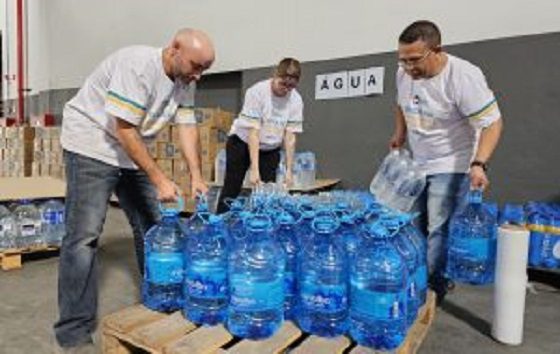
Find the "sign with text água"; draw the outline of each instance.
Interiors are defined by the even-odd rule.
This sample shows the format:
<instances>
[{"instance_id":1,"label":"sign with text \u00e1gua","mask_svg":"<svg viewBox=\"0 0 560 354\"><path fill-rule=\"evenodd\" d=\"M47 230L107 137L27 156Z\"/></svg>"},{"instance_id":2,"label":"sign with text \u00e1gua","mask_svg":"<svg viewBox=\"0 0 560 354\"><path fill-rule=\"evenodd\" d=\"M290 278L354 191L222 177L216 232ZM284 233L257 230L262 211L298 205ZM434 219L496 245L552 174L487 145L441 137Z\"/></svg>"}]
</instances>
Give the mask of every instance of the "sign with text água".
<instances>
[{"instance_id":1,"label":"sign with text \u00e1gua","mask_svg":"<svg viewBox=\"0 0 560 354\"><path fill-rule=\"evenodd\" d=\"M332 99L336 99L352 97L356 97L379 94L383 94L384 67L370 67L372 68L361 69L350 71L344 71L333 73L321 74L316 76L316 80L315 99L319 100Z\"/></svg>"}]
</instances>

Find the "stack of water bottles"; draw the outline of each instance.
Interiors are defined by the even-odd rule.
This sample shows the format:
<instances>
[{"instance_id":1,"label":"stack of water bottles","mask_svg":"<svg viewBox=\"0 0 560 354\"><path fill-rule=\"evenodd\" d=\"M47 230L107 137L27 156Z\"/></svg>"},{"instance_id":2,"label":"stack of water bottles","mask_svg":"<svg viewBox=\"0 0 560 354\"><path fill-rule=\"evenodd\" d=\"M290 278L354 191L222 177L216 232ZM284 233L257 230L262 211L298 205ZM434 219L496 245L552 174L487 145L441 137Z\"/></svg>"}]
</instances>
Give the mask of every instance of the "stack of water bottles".
<instances>
[{"instance_id":1,"label":"stack of water bottles","mask_svg":"<svg viewBox=\"0 0 560 354\"><path fill-rule=\"evenodd\" d=\"M551 269L560 269L560 204L546 203L530 202L525 205L525 211L527 218L528 227L530 231L529 262L529 266Z\"/></svg>"},{"instance_id":2,"label":"stack of water bottles","mask_svg":"<svg viewBox=\"0 0 560 354\"><path fill-rule=\"evenodd\" d=\"M299 152L294 154L294 158L292 170L293 176L293 187L298 188L308 188L314 185L316 178L316 169L317 171L316 157L314 153L309 151ZM226 150L222 149L217 153L215 160L215 180L219 185L224 183L226 167ZM280 162L277 171L277 183L283 183L285 179L286 167L284 154L282 153ZM247 173L244 180L244 185L249 187L249 174Z\"/></svg>"},{"instance_id":3,"label":"stack of water bottles","mask_svg":"<svg viewBox=\"0 0 560 354\"><path fill-rule=\"evenodd\" d=\"M305 332L326 337L349 335L359 344L377 349L392 350L400 345L427 296L426 242L413 225L411 216L385 207L366 191L337 191L315 196L291 196L278 186L267 185L254 191L250 198L230 201L230 212L220 216L211 214L203 198L199 199L196 212L187 220L180 220L177 210L163 209L163 220L147 233L145 240L146 259L142 300L147 307L160 311L182 310L187 319L201 325L224 324L233 335L244 338L259 339L270 337L280 328L284 320L292 320Z\"/></svg>"},{"instance_id":4,"label":"stack of water bottles","mask_svg":"<svg viewBox=\"0 0 560 354\"><path fill-rule=\"evenodd\" d=\"M56 199L43 201L36 204L29 200L21 200L8 206L0 205L0 251L10 249L22 249L45 246L60 246L64 233L64 204L60 201Z\"/></svg>"},{"instance_id":5,"label":"stack of water bottles","mask_svg":"<svg viewBox=\"0 0 560 354\"><path fill-rule=\"evenodd\" d=\"M398 210L408 212L411 208L424 189L426 177L416 162L411 159L409 151L405 149L393 149L384 159L370 185L370 192L375 195L380 202L389 207Z\"/></svg>"}]
</instances>

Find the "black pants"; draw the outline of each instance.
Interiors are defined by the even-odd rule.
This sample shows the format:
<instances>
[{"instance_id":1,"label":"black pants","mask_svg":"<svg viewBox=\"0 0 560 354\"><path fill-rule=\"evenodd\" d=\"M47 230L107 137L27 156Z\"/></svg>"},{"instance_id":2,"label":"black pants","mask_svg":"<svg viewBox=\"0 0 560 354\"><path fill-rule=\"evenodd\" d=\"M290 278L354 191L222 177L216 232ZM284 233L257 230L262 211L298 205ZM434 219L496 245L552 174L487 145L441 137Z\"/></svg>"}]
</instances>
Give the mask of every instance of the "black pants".
<instances>
[{"instance_id":1,"label":"black pants","mask_svg":"<svg viewBox=\"0 0 560 354\"><path fill-rule=\"evenodd\" d=\"M240 194L245 175L251 164L249 148L248 144L243 141L236 135L231 135L226 142L226 168L224 184L218 201L217 212L219 214L226 212L230 209L224 201L230 198L234 199ZM280 159L280 148L267 151L259 150L259 170L262 182L275 182L276 178L276 171L278 167Z\"/></svg>"}]
</instances>

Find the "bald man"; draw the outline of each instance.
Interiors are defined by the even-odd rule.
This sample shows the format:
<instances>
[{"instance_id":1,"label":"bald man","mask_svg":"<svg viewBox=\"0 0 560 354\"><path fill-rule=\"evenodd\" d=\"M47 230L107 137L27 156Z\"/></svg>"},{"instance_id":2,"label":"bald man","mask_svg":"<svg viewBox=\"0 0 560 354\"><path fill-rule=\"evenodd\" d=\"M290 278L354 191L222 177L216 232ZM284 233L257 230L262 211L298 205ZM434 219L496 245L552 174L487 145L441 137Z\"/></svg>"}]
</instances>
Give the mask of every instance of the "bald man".
<instances>
[{"instance_id":1,"label":"bald man","mask_svg":"<svg viewBox=\"0 0 560 354\"><path fill-rule=\"evenodd\" d=\"M170 122L178 125L181 151L188 165L192 181L192 195L208 192L201 175L196 123L193 110L195 83L212 64L215 56L212 42L205 33L192 29L181 29L166 48L139 46L126 47L107 57L86 80L83 86L64 108L61 141L64 151L67 180L65 234L60 253L58 296L60 318L54 327L58 344L63 348L90 346L96 323L97 301L97 266L96 250L105 219L109 198L115 192L132 228L137 258L141 273L144 269L143 252L143 235L159 218L158 201L175 201L183 192L163 173L149 153L145 144Z\"/></svg>"}]
</instances>

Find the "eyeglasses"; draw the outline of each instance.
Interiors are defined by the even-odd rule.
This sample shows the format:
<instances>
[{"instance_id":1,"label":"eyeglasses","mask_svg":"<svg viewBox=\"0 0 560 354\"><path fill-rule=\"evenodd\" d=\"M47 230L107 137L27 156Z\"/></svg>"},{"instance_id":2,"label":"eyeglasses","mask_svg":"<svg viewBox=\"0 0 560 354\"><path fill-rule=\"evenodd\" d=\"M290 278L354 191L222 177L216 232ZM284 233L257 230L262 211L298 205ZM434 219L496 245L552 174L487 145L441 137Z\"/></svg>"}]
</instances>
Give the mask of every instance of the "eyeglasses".
<instances>
[{"instance_id":1,"label":"eyeglasses","mask_svg":"<svg viewBox=\"0 0 560 354\"><path fill-rule=\"evenodd\" d=\"M428 50L420 57L404 59L399 59L398 61L398 65L403 68L409 67L413 67L417 66L426 60L429 55L429 54L433 52L432 50Z\"/></svg>"},{"instance_id":2,"label":"eyeglasses","mask_svg":"<svg viewBox=\"0 0 560 354\"><path fill-rule=\"evenodd\" d=\"M300 79L294 76L287 75L282 77L281 76L280 84L288 89L292 89L296 87L297 87L299 80Z\"/></svg>"}]
</instances>

